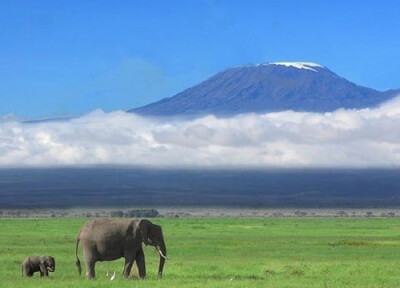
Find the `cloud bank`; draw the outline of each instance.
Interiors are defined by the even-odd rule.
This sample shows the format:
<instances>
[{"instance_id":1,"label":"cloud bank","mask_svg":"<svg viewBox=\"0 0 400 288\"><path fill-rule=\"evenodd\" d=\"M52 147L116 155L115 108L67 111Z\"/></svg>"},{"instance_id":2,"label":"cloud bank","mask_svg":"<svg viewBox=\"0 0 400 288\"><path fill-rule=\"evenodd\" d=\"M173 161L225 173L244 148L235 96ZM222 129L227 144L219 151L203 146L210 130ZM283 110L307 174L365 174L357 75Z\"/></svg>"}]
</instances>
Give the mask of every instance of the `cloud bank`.
<instances>
[{"instance_id":1,"label":"cloud bank","mask_svg":"<svg viewBox=\"0 0 400 288\"><path fill-rule=\"evenodd\" d=\"M237 168L252 167L278 168L315 167L351 167L355 168L386 167L400 167L400 97L375 109L351 110L342 109L329 113L304 113L289 111L275 113L238 115L230 118L220 118L209 116L187 120L165 119L152 119L120 111L109 113L96 111L78 118L63 122L21 123L9 117L0 117L0 167L78 166L108 164L174 168L191 167L233 167Z\"/></svg>"}]
</instances>

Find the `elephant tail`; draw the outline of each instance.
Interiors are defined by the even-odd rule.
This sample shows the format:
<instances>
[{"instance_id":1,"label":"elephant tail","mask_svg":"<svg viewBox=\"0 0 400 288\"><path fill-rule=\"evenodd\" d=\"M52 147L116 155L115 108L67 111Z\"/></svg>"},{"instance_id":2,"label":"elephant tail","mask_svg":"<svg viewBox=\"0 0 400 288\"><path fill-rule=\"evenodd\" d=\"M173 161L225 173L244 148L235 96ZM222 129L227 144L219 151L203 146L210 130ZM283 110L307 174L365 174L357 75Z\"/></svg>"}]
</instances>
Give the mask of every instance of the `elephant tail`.
<instances>
[{"instance_id":1,"label":"elephant tail","mask_svg":"<svg viewBox=\"0 0 400 288\"><path fill-rule=\"evenodd\" d=\"M76 267L77 265L79 275L81 275L82 271L81 265L78 255L79 242L80 242L79 236L78 236L76 244Z\"/></svg>"}]
</instances>

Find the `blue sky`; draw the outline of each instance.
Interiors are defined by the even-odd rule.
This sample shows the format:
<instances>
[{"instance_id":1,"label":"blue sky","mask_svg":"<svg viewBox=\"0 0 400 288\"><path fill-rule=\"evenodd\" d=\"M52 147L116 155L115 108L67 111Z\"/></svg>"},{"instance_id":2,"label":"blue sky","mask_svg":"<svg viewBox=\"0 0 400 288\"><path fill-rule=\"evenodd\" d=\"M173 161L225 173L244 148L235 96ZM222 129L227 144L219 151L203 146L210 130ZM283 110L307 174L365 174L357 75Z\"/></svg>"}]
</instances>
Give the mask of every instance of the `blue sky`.
<instances>
[{"instance_id":1,"label":"blue sky","mask_svg":"<svg viewBox=\"0 0 400 288\"><path fill-rule=\"evenodd\" d=\"M147 104L179 92L226 68L263 62L286 61L304 61L320 63L340 75L358 84L381 90L400 87L399 67L400 59L400 1L394 1L166 1L12 1L2 0L0 4L0 116L10 114L25 118L83 114L98 108L108 111L120 109L124 110Z\"/></svg>"}]
</instances>

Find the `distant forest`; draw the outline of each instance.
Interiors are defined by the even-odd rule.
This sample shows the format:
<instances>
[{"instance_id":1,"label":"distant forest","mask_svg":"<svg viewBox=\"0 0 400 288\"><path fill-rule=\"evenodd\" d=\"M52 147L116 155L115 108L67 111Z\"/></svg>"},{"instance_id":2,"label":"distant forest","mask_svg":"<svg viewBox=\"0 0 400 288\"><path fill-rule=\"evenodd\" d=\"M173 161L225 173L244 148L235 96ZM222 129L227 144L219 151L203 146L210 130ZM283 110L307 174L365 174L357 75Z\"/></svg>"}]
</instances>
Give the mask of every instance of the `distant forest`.
<instances>
[{"instance_id":1,"label":"distant forest","mask_svg":"<svg viewBox=\"0 0 400 288\"><path fill-rule=\"evenodd\" d=\"M400 207L400 169L364 169L349 170L329 169L245 170L231 170L227 169L213 170L190 169L184 170L172 170L117 167L101 168L55 169L0 169L0 209L11 208L41 208L98 207L229 207L244 208L248 207L257 208L296 207L313 208L345 207L354 208L381 208Z\"/></svg>"}]
</instances>

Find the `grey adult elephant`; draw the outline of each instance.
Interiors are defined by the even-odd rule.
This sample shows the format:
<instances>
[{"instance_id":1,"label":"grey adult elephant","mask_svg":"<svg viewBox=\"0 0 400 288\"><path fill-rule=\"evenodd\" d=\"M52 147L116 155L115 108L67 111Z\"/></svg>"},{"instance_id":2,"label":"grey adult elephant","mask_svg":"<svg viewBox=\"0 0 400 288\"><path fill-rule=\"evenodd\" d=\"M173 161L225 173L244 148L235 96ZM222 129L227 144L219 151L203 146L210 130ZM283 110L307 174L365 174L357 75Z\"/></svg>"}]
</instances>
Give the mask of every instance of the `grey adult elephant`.
<instances>
[{"instance_id":1,"label":"grey adult elephant","mask_svg":"<svg viewBox=\"0 0 400 288\"><path fill-rule=\"evenodd\" d=\"M144 253L142 247L142 243L156 247L160 255L158 277L161 278L166 257L166 248L161 226L152 223L148 220L144 219L140 220L131 219L127 220L97 219L85 223L81 229L77 237L76 248L76 263L80 276L82 271L80 261L78 257L78 248L80 242L83 249L88 279L95 279L95 263L98 261L109 261L118 259L124 257L125 261L123 272L123 277L128 277L135 260L139 269L139 278L144 278L146 274Z\"/></svg>"}]
</instances>

